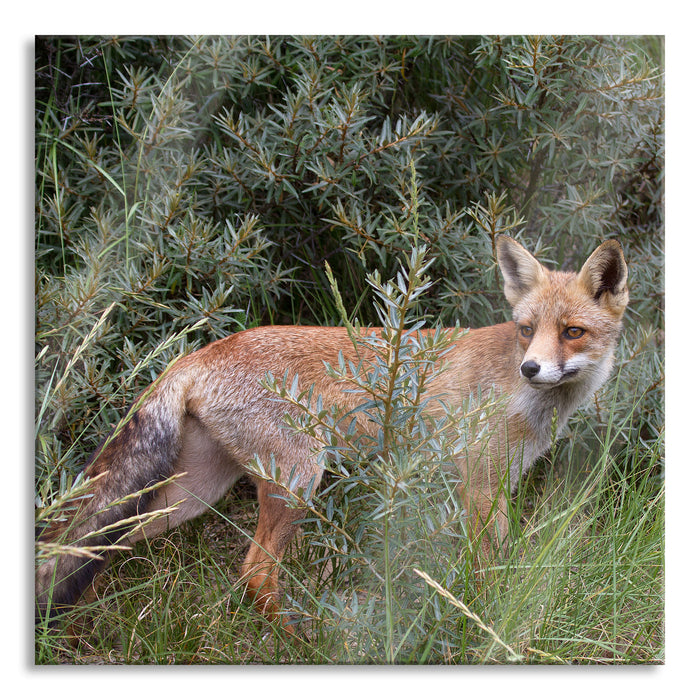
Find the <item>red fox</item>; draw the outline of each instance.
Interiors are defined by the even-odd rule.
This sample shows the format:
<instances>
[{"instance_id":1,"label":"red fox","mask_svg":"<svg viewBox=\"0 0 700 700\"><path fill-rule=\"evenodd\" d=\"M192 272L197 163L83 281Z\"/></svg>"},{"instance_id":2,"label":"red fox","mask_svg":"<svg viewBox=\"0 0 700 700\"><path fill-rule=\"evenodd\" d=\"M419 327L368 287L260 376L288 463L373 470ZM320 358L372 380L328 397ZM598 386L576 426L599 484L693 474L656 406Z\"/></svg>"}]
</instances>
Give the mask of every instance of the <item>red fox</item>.
<instances>
[{"instance_id":1,"label":"red fox","mask_svg":"<svg viewBox=\"0 0 700 700\"><path fill-rule=\"evenodd\" d=\"M251 463L274 464L284 481L293 473L298 488L315 488L323 472L314 438L283 428L284 415L291 410L260 383L265 374L294 377L300 387L314 386L326 406L333 404L348 411L367 400L330 375L324 362L337 367L339 352L355 362L371 351L353 343L345 328L272 326L246 330L217 341L178 360L146 391L131 418L88 462L85 475L92 479L92 497L84 499L65 525L40 536L45 541L67 540L80 547L106 548L125 535L124 519L183 501L169 516L148 522L130 541L153 535L195 517L220 498L238 478L248 471L256 484L260 510L256 533L241 569L256 607L272 619L279 614L278 566L303 514L279 497L281 488L250 468ZM496 241L498 264L504 279L504 292L513 312L513 321L458 334L431 386L442 405L463 406L464 398L483 390L503 399L503 419L477 458L456 457L461 479L461 497L467 522L475 537L482 535L482 554L489 557L491 541L504 540L507 533L506 498L530 465L550 447L553 413L561 430L570 416L608 377L628 298L627 269L620 243L608 239L593 252L578 273L548 270L516 241L502 234ZM108 557L86 558L62 549L38 566L35 584L38 616L67 607L79 598ZM124 497L175 475L180 476L134 500Z\"/></svg>"}]
</instances>

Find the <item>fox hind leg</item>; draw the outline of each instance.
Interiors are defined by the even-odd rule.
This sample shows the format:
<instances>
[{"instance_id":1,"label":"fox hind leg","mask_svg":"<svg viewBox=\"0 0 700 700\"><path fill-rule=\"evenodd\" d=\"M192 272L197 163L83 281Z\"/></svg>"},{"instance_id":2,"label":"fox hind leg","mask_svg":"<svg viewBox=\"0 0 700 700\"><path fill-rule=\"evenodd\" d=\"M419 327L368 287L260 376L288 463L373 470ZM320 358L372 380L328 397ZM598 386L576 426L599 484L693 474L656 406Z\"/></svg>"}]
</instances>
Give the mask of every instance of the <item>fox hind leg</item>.
<instances>
[{"instance_id":1,"label":"fox hind leg","mask_svg":"<svg viewBox=\"0 0 700 700\"><path fill-rule=\"evenodd\" d=\"M183 429L183 442L173 472L178 478L156 491L149 505L151 511L173 506L178 504L173 512L146 525L131 541L137 541L145 537L151 537L173 528L205 512L208 507L214 505L245 472L209 434L203 425L197 418L188 415L185 419Z\"/></svg>"},{"instance_id":2,"label":"fox hind leg","mask_svg":"<svg viewBox=\"0 0 700 700\"><path fill-rule=\"evenodd\" d=\"M284 496L286 492L282 488L257 477L256 482L260 509L258 522L254 538L242 566L242 578L247 587L247 594L253 601L257 610L270 620L279 619L280 608L279 573L280 562L287 547L294 537L298 529L296 522L304 516L304 509L292 507ZM282 624L287 631L294 632L294 627L287 618L282 618Z\"/></svg>"}]
</instances>

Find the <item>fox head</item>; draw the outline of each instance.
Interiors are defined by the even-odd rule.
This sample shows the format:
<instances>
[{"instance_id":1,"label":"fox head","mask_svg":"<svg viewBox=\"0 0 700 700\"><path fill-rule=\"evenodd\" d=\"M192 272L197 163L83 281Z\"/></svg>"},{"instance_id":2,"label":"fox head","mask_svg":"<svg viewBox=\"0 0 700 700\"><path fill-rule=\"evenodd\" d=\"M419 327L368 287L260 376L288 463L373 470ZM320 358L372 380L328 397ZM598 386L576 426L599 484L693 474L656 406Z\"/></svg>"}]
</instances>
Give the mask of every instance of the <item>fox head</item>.
<instances>
[{"instance_id":1,"label":"fox head","mask_svg":"<svg viewBox=\"0 0 700 700\"><path fill-rule=\"evenodd\" d=\"M606 379L612 365L614 348L620 331L623 314L628 302L627 268L620 244L614 240L605 241L593 252L578 273L549 270L541 264L524 248L510 237L502 235L496 240L498 261L504 280L504 293L512 308L518 342L522 352L520 375L532 388L544 390L576 382L583 382L595 389Z\"/></svg>"}]
</instances>

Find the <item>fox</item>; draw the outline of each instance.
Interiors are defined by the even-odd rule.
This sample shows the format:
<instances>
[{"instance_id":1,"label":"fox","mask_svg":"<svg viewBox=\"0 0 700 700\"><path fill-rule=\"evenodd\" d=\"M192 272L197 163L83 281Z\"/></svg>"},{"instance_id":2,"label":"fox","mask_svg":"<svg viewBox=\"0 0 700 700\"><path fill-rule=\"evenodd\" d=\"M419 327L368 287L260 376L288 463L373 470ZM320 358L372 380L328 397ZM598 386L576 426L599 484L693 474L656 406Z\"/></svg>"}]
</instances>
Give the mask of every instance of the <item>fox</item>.
<instances>
[{"instance_id":1,"label":"fox","mask_svg":"<svg viewBox=\"0 0 700 700\"><path fill-rule=\"evenodd\" d=\"M281 484L293 477L297 488L315 491L325 467L316 438L284 426L291 409L261 381L266 376L293 376L300 387L313 387L325 402L349 413L368 400L327 369L342 357L371 362L371 348L353 342L346 327L270 326L247 329L213 342L175 361L134 403L135 409L88 461L84 471L91 491L63 521L38 536L41 542L69 541L76 547L89 547L97 556L84 557L71 548L58 549L38 563L35 576L36 618L52 619L75 604L108 561L114 544L128 537L128 544L160 534L199 515L216 502L246 473L255 483L259 512L255 533L240 570L253 605L266 617L289 629L291 624L282 611L279 572L285 551L295 535L304 511L290 503ZM486 444L455 455L461 512L482 558L494 557L494 546L508 543L508 499L532 464L551 447L553 417L560 435L571 415L603 385L610 374L628 300L627 267L620 242L610 238L597 246L578 272L550 270L513 238L500 234L495 240L497 263L503 279L503 292L513 314L510 321L457 334L430 386L438 400L428 409L438 416L448 407L463 408L464 397L492 393L502 402L502 415ZM124 526L124 521L165 508L169 514L134 527ZM280 481L265 478L252 464L274 465ZM369 421L362 430L377 430ZM138 498L125 497L144 490Z\"/></svg>"}]
</instances>

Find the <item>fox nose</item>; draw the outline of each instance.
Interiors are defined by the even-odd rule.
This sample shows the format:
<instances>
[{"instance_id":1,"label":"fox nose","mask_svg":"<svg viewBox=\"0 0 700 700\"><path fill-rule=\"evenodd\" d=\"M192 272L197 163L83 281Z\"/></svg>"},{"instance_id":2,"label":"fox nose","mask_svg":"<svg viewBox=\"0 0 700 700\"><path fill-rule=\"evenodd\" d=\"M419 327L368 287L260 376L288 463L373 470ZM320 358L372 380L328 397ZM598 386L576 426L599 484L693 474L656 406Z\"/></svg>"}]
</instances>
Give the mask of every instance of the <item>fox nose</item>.
<instances>
[{"instance_id":1,"label":"fox nose","mask_svg":"<svg viewBox=\"0 0 700 700\"><path fill-rule=\"evenodd\" d=\"M534 377L539 373L541 368L539 364L533 360L529 360L521 364L520 370L522 375L528 379L532 379Z\"/></svg>"}]
</instances>

